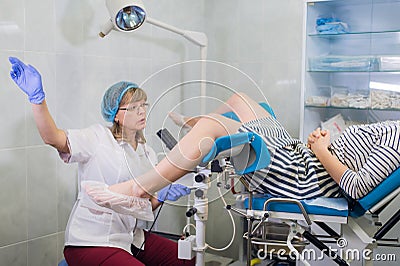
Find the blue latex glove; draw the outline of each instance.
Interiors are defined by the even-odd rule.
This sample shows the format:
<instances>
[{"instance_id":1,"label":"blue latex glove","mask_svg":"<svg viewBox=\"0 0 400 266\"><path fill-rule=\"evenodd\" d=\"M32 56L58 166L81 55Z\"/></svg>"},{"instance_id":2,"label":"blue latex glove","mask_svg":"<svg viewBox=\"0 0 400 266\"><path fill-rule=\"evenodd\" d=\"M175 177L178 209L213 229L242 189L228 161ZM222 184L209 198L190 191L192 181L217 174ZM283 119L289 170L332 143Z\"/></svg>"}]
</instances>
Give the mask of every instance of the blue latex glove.
<instances>
[{"instance_id":1,"label":"blue latex glove","mask_svg":"<svg viewBox=\"0 0 400 266\"><path fill-rule=\"evenodd\" d=\"M12 69L10 72L10 76L19 87L23 91L27 94L31 103L38 104L42 103L45 98L45 94L42 87L42 82L40 73L31 65L26 65L21 61L17 58L13 57L9 57L9 61L12 65Z\"/></svg>"},{"instance_id":2,"label":"blue latex glove","mask_svg":"<svg viewBox=\"0 0 400 266\"><path fill-rule=\"evenodd\" d=\"M166 200L175 201L179 199L181 197L190 194L191 190L187 187L183 185L179 184L171 184L173 185L168 185L168 186L162 189L158 192L158 196L157 198L159 202L163 202Z\"/></svg>"}]
</instances>

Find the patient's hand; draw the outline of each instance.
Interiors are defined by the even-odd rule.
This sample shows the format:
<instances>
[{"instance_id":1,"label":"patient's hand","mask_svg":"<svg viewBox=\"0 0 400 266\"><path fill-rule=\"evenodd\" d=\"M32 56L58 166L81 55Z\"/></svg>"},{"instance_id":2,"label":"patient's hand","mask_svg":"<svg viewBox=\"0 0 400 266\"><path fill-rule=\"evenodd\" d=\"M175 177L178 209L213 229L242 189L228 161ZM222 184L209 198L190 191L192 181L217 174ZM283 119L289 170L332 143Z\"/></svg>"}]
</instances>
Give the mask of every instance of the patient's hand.
<instances>
[{"instance_id":1,"label":"patient's hand","mask_svg":"<svg viewBox=\"0 0 400 266\"><path fill-rule=\"evenodd\" d=\"M330 144L330 132L327 130L322 130L318 127L317 129L310 133L308 137L308 139L307 146L312 149L314 153L316 153L321 150L327 150Z\"/></svg>"}]
</instances>

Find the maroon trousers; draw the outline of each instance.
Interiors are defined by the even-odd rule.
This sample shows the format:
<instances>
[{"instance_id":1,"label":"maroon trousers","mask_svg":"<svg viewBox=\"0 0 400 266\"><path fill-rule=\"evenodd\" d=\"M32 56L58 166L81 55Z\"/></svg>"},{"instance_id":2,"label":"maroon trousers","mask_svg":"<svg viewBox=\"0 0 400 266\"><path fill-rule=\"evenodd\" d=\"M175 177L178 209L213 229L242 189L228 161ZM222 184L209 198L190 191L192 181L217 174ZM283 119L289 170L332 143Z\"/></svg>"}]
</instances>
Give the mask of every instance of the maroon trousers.
<instances>
[{"instance_id":1,"label":"maroon trousers","mask_svg":"<svg viewBox=\"0 0 400 266\"><path fill-rule=\"evenodd\" d=\"M169 265L173 266L186 265L195 265L195 258L191 260L182 260L178 259L178 248L177 243L165 238L145 231L145 249L140 251L138 255L138 249L132 245L132 250L133 256L124 250L119 248L107 247L92 247L66 246L64 249L64 256L69 266L137 266L141 266L145 265L150 266L156 266L160 265L165 266Z\"/></svg>"}]
</instances>

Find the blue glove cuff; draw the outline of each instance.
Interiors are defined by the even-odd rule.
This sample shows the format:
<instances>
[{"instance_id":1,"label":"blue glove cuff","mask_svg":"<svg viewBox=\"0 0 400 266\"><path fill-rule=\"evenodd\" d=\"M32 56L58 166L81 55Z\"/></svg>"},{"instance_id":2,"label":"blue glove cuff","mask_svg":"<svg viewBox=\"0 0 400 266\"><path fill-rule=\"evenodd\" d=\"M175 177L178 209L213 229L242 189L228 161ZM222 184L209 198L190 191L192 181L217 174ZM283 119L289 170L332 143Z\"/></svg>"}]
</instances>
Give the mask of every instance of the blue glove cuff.
<instances>
[{"instance_id":1,"label":"blue glove cuff","mask_svg":"<svg viewBox=\"0 0 400 266\"><path fill-rule=\"evenodd\" d=\"M45 94L43 90L41 90L41 91L31 96L29 96L29 101L34 104L40 104L44 101L45 97Z\"/></svg>"}]
</instances>

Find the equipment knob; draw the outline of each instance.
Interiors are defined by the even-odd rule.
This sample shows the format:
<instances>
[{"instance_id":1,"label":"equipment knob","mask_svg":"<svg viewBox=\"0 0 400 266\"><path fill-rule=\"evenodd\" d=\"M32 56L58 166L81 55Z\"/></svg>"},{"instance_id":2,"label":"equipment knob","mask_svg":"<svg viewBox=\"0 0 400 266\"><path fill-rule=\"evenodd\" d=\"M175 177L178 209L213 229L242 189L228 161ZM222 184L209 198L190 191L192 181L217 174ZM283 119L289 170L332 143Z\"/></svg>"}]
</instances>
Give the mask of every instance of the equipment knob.
<instances>
[{"instance_id":1,"label":"equipment knob","mask_svg":"<svg viewBox=\"0 0 400 266\"><path fill-rule=\"evenodd\" d=\"M205 174L201 173L197 174L195 177L195 181L198 183L203 182L206 178Z\"/></svg>"},{"instance_id":2,"label":"equipment knob","mask_svg":"<svg viewBox=\"0 0 400 266\"><path fill-rule=\"evenodd\" d=\"M186 212L186 216L189 217L193 216L197 211L197 209L193 207L191 208Z\"/></svg>"},{"instance_id":3,"label":"equipment knob","mask_svg":"<svg viewBox=\"0 0 400 266\"><path fill-rule=\"evenodd\" d=\"M195 192L195 196L199 198L203 197L204 193L204 191L200 189L197 189Z\"/></svg>"}]
</instances>

